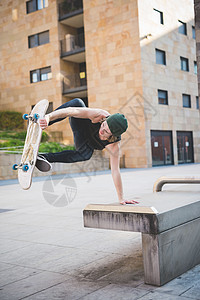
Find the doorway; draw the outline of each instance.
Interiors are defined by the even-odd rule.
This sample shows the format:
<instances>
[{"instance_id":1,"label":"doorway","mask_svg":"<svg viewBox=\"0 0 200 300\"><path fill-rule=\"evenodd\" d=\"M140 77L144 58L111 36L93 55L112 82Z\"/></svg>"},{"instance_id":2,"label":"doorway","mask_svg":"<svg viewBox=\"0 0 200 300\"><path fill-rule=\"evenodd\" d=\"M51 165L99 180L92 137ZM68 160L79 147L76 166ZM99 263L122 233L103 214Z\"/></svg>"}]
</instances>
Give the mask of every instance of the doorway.
<instances>
[{"instance_id":1,"label":"doorway","mask_svg":"<svg viewBox=\"0 0 200 300\"><path fill-rule=\"evenodd\" d=\"M173 154L172 139L172 132L170 131L159 131L151 130L151 140L152 160L152 166L172 165L174 164Z\"/></svg>"},{"instance_id":2,"label":"doorway","mask_svg":"<svg viewBox=\"0 0 200 300\"><path fill-rule=\"evenodd\" d=\"M194 161L193 141L193 136L191 131L177 131L177 142L178 160L178 164L191 163L195 162Z\"/></svg>"}]
</instances>

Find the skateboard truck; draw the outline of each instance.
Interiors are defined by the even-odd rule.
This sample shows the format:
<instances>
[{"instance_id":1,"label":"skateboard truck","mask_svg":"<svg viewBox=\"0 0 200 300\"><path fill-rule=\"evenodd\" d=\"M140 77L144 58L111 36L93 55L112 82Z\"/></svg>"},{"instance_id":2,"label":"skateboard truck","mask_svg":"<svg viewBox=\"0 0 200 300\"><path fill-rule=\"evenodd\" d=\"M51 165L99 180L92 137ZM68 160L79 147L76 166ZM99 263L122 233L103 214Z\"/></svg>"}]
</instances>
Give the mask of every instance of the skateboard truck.
<instances>
[{"instance_id":1,"label":"skateboard truck","mask_svg":"<svg viewBox=\"0 0 200 300\"><path fill-rule=\"evenodd\" d=\"M36 123L40 116L38 116L40 115L36 113L32 115L30 115L26 113L24 114L23 114L22 118L25 120L30 120Z\"/></svg>"},{"instance_id":2,"label":"skateboard truck","mask_svg":"<svg viewBox=\"0 0 200 300\"><path fill-rule=\"evenodd\" d=\"M22 169L25 173L26 172L29 170L29 166L27 164L23 165L24 164L17 165L19 164L14 164L12 168L14 170Z\"/></svg>"}]
</instances>

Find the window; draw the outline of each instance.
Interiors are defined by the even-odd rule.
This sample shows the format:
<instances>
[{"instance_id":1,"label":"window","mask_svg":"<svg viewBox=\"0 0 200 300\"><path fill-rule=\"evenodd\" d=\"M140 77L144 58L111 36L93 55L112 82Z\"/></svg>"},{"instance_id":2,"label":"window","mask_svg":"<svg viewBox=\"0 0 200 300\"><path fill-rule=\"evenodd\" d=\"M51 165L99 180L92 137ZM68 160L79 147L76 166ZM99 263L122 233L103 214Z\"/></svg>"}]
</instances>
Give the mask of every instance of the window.
<instances>
[{"instance_id":1,"label":"window","mask_svg":"<svg viewBox=\"0 0 200 300\"><path fill-rule=\"evenodd\" d=\"M196 38L195 26L192 26L192 35L193 39L197 39Z\"/></svg>"},{"instance_id":2,"label":"window","mask_svg":"<svg viewBox=\"0 0 200 300\"><path fill-rule=\"evenodd\" d=\"M168 92L164 90L158 90L158 103L164 105L168 105Z\"/></svg>"},{"instance_id":3,"label":"window","mask_svg":"<svg viewBox=\"0 0 200 300\"><path fill-rule=\"evenodd\" d=\"M156 22L156 23L160 24L164 24L163 14L164 13L156 9L154 9L154 19Z\"/></svg>"},{"instance_id":4,"label":"window","mask_svg":"<svg viewBox=\"0 0 200 300\"><path fill-rule=\"evenodd\" d=\"M194 74L197 74L197 63L198 62L194 61Z\"/></svg>"},{"instance_id":5,"label":"window","mask_svg":"<svg viewBox=\"0 0 200 300\"><path fill-rule=\"evenodd\" d=\"M200 97L196 96L196 109L199 109L199 98Z\"/></svg>"},{"instance_id":6,"label":"window","mask_svg":"<svg viewBox=\"0 0 200 300\"><path fill-rule=\"evenodd\" d=\"M31 1L27 1L26 4L26 8L27 14L31 13L35 11L40 10L48 6L48 0L29 0Z\"/></svg>"},{"instance_id":7,"label":"window","mask_svg":"<svg viewBox=\"0 0 200 300\"><path fill-rule=\"evenodd\" d=\"M156 64L159 64L166 65L166 56L165 51L164 51L157 49L156 50Z\"/></svg>"},{"instance_id":8,"label":"window","mask_svg":"<svg viewBox=\"0 0 200 300\"><path fill-rule=\"evenodd\" d=\"M187 35L187 28L186 23L182 22L183 21L178 21L179 25L178 30L178 32L184 35Z\"/></svg>"},{"instance_id":9,"label":"window","mask_svg":"<svg viewBox=\"0 0 200 300\"><path fill-rule=\"evenodd\" d=\"M42 32L34 35L29 36L28 39L29 48L38 47L36 46L42 45L48 43L49 43L49 31L44 31L46 32Z\"/></svg>"},{"instance_id":10,"label":"window","mask_svg":"<svg viewBox=\"0 0 200 300\"><path fill-rule=\"evenodd\" d=\"M53 110L53 102L49 102L49 105L47 110L46 113L47 114L51 113Z\"/></svg>"},{"instance_id":11,"label":"window","mask_svg":"<svg viewBox=\"0 0 200 300\"><path fill-rule=\"evenodd\" d=\"M183 107L187 108L191 108L191 96L186 94L183 94L182 97L183 103Z\"/></svg>"},{"instance_id":12,"label":"window","mask_svg":"<svg viewBox=\"0 0 200 300\"><path fill-rule=\"evenodd\" d=\"M181 66L181 70L185 71L189 71L189 60L187 58L181 57L180 56Z\"/></svg>"},{"instance_id":13,"label":"window","mask_svg":"<svg viewBox=\"0 0 200 300\"><path fill-rule=\"evenodd\" d=\"M30 72L30 79L31 83L35 83L40 81L44 81L50 79L51 79L51 67L48 67L39 69L31 71Z\"/></svg>"}]
</instances>

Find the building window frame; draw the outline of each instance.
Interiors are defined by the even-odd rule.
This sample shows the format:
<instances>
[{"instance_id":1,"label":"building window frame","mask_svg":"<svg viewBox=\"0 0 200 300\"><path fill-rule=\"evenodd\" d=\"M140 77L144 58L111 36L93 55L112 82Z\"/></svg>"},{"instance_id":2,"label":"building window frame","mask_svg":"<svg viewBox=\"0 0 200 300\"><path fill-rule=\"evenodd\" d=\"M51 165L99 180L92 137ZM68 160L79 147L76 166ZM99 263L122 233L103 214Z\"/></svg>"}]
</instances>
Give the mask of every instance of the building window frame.
<instances>
[{"instance_id":1,"label":"building window frame","mask_svg":"<svg viewBox=\"0 0 200 300\"><path fill-rule=\"evenodd\" d=\"M191 95L187 94L182 94L182 99L183 107L186 108L191 108Z\"/></svg>"},{"instance_id":2,"label":"building window frame","mask_svg":"<svg viewBox=\"0 0 200 300\"><path fill-rule=\"evenodd\" d=\"M28 37L28 47L31 48L38 47L38 46L46 44L50 42L49 37L49 30L46 31L45 31L29 36ZM47 38L42 40L42 36L47 33L48 33L47 37L45 37ZM33 40L34 42L31 41Z\"/></svg>"},{"instance_id":3,"label":"building window frame","mask_svg":"<svg viewBox=\"0 0 200 300\"><path fill-rule=\"evenodd\" d=\"M195 39L196 39L196 35L195 26L192 26L192 38Z\"/></svg>"},{"instance_id":4,"label":"building window frame","mask_svg":"<svg viewBox=\"0 0 200 300\"><path fill-rule=\"evenodd\" d=\"M197 61L194 61L194 74L197 75Z\"/></svg>"},{"instance_id":5,"label":"building window frame","mask_svg":"<svg viewBox=\"0 0 200 300\"><path fill-rule=\"evenodd\" d=\"M33 70L30 71L30 83L35 83L48 80L52 78L51 69L51 67L49 66L47 67L42 68Z\"/></svg>"},{"instance_id":6,"label":"building window frame","mask_svg":"<svg viewBox=\"0 0 200 300\"><path fill-rule=\"evenodd\" d=\"M200 110L199 109L200 106L199 105L199 96L196 96L196 109Z\"/></svg>"},{"instance_id":7,"label":"building window frame","mask_svg":"<svg viewBox=\"0 0 200 300\"><path fill-rule=\"evenodd\" d=\"M178 20L178 25L179 23L178 30L178 31L180 34L187 35L187 24L185 22Z\"/></svg>"},{"instance_id":8,"label":"building window frame","mask_svg":"<svg viewBox=\"0 0 200 300\"><path fill-rule=\"evenodd\" d=\"M159 24L160 24L164 25L164 21L163 12L158 10L154 8L153 7L154 12L159 16Z\"/></svg>"},{"instance_id":9,"label":"building window frame","mask_svg":"<svg viewBox=\"0 0 200 300\"><path fill-rule=\"evenodd\" d=\"M26 13L28 14L42 9L47 7L48 5L48 0L28 0L30 1L26 1Z\"/></svg>"},{"instance_id":10,"label":"building window frame","mask_svg":"<svg viewBox=\"0 0 200 300\"><path fill-rule=\"evenodd\" d=\"M158 103L161 105L168 105L168 91L164 90L158 89Z\"/></svg>"},{"instance_id":11,"label":"building window frame","mask_svg":"<svg viewBox=\"0 0 200 300\"><path fill-rule=\"evenodd\" d=\"M166 52L163 50L155 48L157 49L155 49L156 55L156 64L165 65L166 65Z\"/></svg>"},{"instance_id":12,"label":"building window frame","mask_svg":"<svg viewBox=\"0 0 200 300\"><path fill-rule=\"evenodd\" d=\"M181 70L184 71L189 72L189 59L181 56L180 58L181 66Z\"/></svg>"}]
</instances>

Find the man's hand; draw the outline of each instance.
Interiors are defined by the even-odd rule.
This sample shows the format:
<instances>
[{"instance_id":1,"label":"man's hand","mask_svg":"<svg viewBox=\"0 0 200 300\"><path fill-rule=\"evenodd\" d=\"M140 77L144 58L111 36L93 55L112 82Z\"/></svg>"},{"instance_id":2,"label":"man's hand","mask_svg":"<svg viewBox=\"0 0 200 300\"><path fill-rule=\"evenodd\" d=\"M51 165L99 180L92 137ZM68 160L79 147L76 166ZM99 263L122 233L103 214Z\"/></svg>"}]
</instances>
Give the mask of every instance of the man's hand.
<instances>
[{"instance_id":1,"label":"man's hand","mask_svg":"<svg viewBox=\"0 0 200 300\"><path fill-rule=\"evenodd\" d=\"M123 205L130 204L138 204L140 203L134 200L123 200L119 203Z\"/></svg>"},{"instance_id":2,"label":"man's hand","mask_svg":"<svg viewBox=\"0 0 200 300\"><path fill-rule=\"evenodd\" d=\"M49 121L49 116L48 115L44 115L46 116L42 119L39 119L39 124L42 130L46 129L48 127Z\"/></svg>"},{"instance_id":3,"label":"man's hand","mask_svg":"<svg viewBox=\"0 0 200 300\"><path fill-rule=\"evenodd\" d=\"M94 116L88 117L91 119L92 123L97 123L102 121L111 114L107 113L109 112L99 109L98 109L96 114L92 115Z\"/></svg>"}]
</instances>

